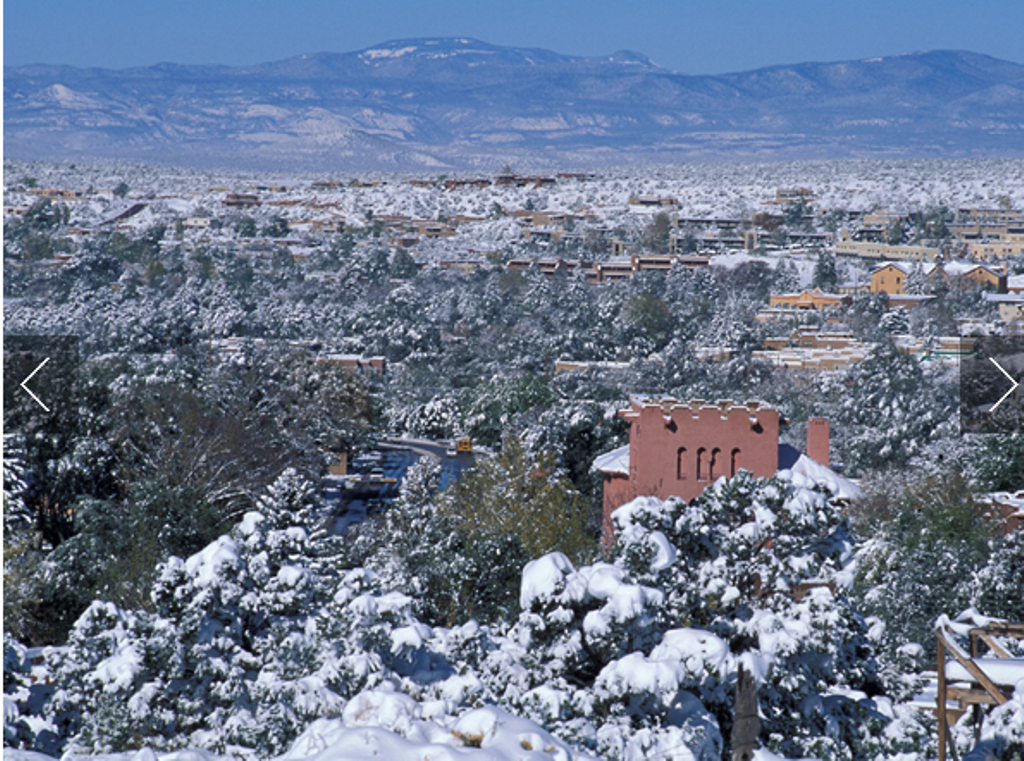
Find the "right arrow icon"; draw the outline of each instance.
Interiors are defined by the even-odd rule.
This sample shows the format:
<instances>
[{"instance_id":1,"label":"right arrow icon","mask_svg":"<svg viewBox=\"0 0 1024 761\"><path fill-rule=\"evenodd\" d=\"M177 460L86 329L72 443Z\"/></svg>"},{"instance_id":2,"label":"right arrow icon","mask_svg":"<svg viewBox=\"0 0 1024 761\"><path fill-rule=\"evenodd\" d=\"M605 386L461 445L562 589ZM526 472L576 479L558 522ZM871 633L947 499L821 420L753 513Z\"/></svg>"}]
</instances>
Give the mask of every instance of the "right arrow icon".
<instances>
[{"instance_id":1,"label":"right arrow icon","mask_svg":"<svg viewBox=\"0 0 1024 761\"><path fill-rule=\"evenodd\" d=\"M1016 390L1020 383L1014 379L995 359L990 357L990 361L1002 372L1013 385L999 400L996 404L991 407L990 412L994 412L997 407L1001 404Z\"/></svg>"}]
</instances>

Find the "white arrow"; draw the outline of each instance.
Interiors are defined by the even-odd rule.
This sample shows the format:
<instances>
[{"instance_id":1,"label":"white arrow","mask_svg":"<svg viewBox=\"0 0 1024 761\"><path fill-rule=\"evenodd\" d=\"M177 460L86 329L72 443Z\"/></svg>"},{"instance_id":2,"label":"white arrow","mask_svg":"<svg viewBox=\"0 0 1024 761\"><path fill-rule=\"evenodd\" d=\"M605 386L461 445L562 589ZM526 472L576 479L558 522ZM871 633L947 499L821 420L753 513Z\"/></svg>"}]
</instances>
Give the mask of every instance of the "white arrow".
<instances>
[{"instance_id":1,"label":"white arrow","mask_svg":"<svg viewBox=\"0 0 1024 761\"><path fill-rule=\"evenodd\" d=\"M1013 385L999 400L989 411L992 412L1015 391L1019 384L1005 369L1001 367L995 359L990 357L990 361L1008 378Z\"/></svg>"},{"instance_id":2,"label":"white arrow","mask_svg":"<svg viewBox=\"0 0 1024 761\"><path fill-rule=\"evenodd\" d=\"M23 380L20 385L47 413L51 410L30 390L26 384L30 381L49 360L47 356L32 372L32 373Z\"/></svg>"}]
</instances>

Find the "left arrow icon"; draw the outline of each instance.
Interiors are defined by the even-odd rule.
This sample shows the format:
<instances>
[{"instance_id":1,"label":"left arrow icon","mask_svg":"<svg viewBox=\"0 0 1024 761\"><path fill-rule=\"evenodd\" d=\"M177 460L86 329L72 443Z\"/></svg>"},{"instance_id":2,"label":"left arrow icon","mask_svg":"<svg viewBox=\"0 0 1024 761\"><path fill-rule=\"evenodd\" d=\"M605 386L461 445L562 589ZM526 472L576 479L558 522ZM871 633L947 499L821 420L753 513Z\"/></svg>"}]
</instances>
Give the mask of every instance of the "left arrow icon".
<instances>
[{"instance_id":1,"label":"left arrow icon","mask_svg":"<svg viewBox=\"0 0 1024 761\"><path fill-rule=\"evenodd\" d=\"M45 411L50 413L50 409L31 391L26 384L36 375L49 360L51 358L47 357L19 384Z\"/></svg>"}]
</instances>

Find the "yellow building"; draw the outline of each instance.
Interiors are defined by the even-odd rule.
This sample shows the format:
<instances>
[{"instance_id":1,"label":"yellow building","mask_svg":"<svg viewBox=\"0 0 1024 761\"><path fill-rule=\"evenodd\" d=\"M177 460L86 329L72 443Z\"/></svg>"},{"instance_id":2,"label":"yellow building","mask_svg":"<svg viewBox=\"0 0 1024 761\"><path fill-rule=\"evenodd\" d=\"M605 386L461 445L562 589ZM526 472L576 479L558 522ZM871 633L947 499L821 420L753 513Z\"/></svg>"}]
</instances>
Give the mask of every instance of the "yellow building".
<instances>
[{"instance_id":1,"label":"yellow building","mask_svg":"<svg viewBox=\"0 0 1024 761\"><path fill-rule=\"evenodd\" d=\"M1006 268L1004 264L1000 271L988 266L966 262L950 262L943 266L942 271L948 283L967 280L981 286L986 286L1001 292L1006 292Z\"/></svg>"},{"instance_id":2,"label":"yellow building","mask_svg":"<svg viewBox=\"0 0 1024 761\"><path fill-rule=\"evenodd\" d=\"M870 293L886 293L892 295L902 295L905 291L906 280L910 269L902 263L890 262L876 268L872 274L870 289Z\"/></svg>"},{"instance_id":3,"label":"yellow building","mask_svg":"<svg viewBox=\"0 0 1024 761\"><path fill-rule=\"evenodd\" d=\"M940 279L947 284L953 284L959 281L968 281L981 286L988 286L998 291L1005 291L1006 283L1005 274L985 265L968 262L951 262L944 265L926 264L921 266L921 271L924 278L931 281ZM870 293L884 293L894 296L904 296L907 279L916 264L911 262L889 262L875 268L872 274L870 289Z\"/></svg>"}]
</instances>

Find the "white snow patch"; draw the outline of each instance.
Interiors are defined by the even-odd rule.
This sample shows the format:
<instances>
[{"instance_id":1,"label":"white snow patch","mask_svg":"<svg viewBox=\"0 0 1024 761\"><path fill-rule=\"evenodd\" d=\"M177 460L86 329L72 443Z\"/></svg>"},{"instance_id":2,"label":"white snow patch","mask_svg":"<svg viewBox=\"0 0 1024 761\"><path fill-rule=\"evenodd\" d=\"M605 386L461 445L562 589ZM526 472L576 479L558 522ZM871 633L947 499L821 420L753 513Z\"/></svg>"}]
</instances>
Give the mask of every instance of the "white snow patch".
<instances>
[{"instance_id":1,"label":"white snow patch","mask_svg":"<svg viewBox=\"0 0 1024 761\"><path fill-rule=\"evenodd\" d=\"M397 49L377 49L367 50L359 56L362 58L374 59L383 58L398 58L417 51L417 46L408 46Z\"/></svg>"},{"instance_id":2,"label":"white snow patch","mask_svg":"<svg viewBox=\"0 0 1024 761\"><path fill-rule=\"evenodd\" d=\"M566 555L560 552L553 552L538 559L527 563L523 571L520 599L520 605L523 610L529 610L535 601L553 598L565 589L566 577L575 572L575 568Z\"/></svg>"}]
</instances>

